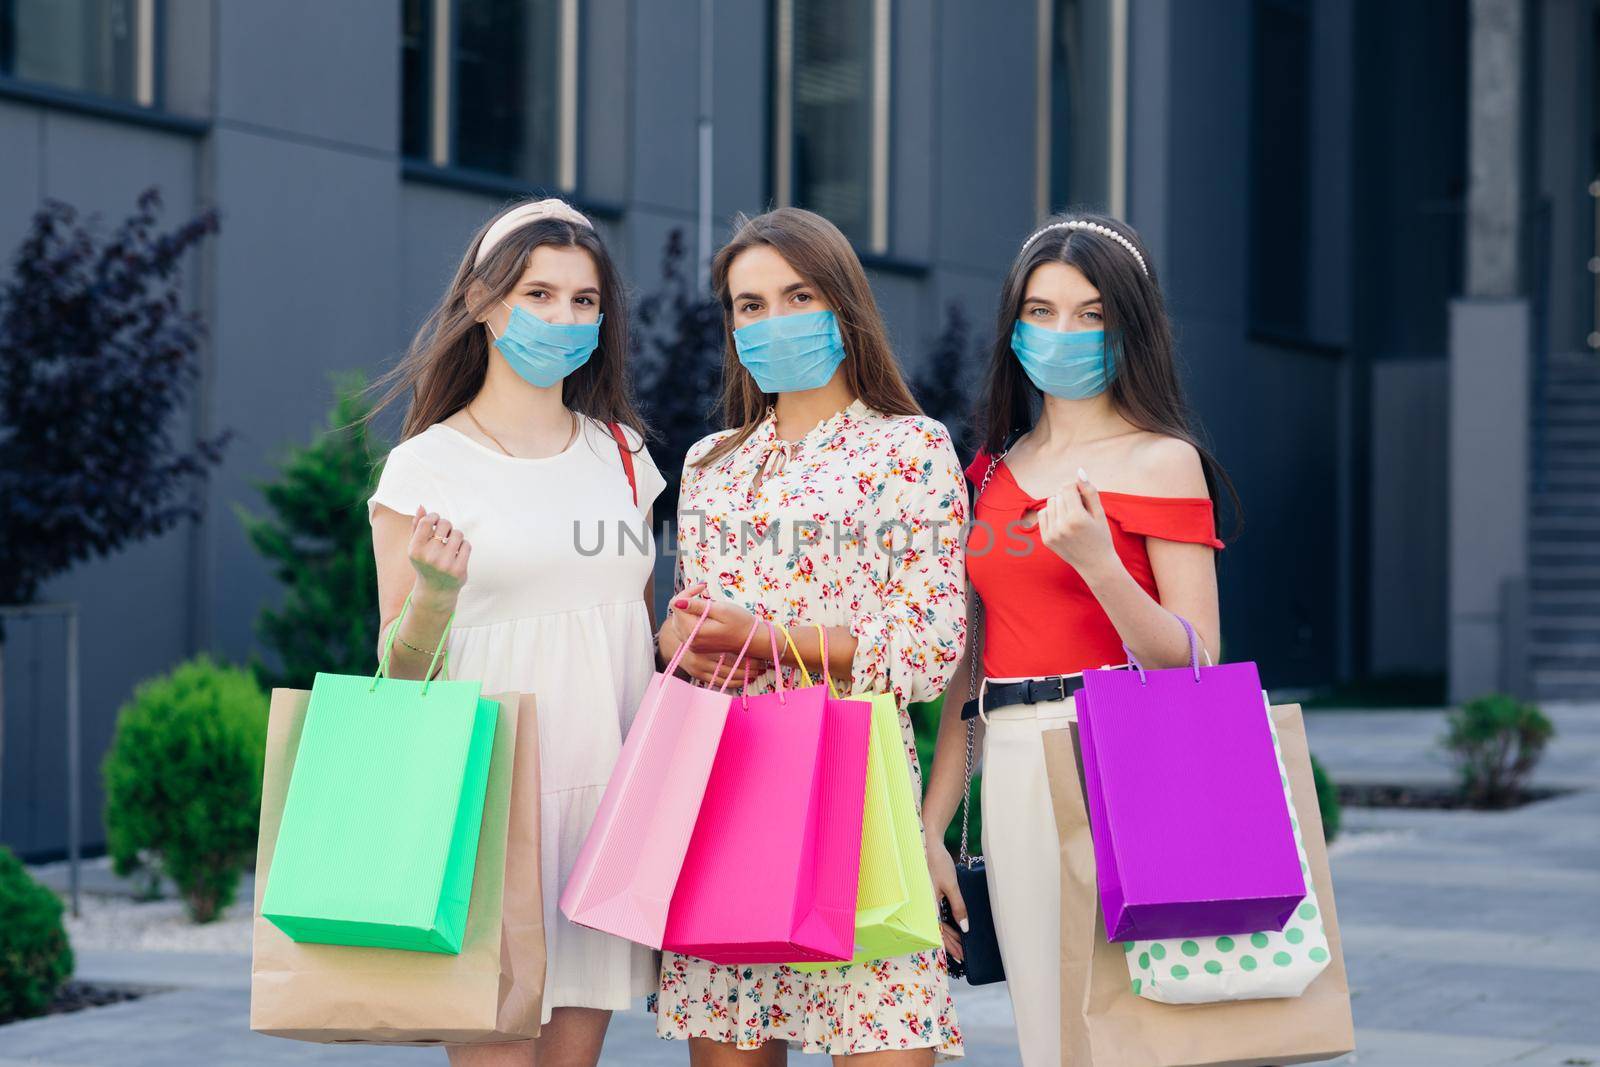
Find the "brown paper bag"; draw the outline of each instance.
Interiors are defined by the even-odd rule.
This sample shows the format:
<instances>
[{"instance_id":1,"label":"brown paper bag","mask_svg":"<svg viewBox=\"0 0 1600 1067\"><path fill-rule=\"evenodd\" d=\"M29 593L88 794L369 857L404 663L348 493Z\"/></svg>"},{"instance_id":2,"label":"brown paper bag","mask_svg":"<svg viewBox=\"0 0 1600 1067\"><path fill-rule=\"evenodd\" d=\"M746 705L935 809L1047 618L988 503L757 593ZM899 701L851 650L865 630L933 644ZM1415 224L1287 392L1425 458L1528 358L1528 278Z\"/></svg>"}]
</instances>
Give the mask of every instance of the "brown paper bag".
<instances>
[{"instance_id":1,"label":"brown paper bag","mask_svg":"<svg viewBox=\"0 0 1600 1067\"><path fill-rule=\"evenodd\" d=\"M1260 1067L1331 1059L1354 1049L1354 1037L1348 987L1324 837L1299 705L1272 707L1328 940L1330 963L1300 997L1193 1005L1167 1005L1134 994L1122 946L1107 942L1095 879L1095 862L1083 789L1076 727L1043 733L1060 847L1061 879L1062 1061L1075 1067Z\"/></svg>"},{"instance_id":2,"label":"brown paper bag","mask_svg":"<svg viewBox=\"0 0 1600 1067\"><path fill-rule=\"evenodd\" d=\"M294 942L261 915L261 905L310 694L302 690L273 691L267 740L256 876L250 1027L257 1032L306 1041L417 1045L516 1041L539 1035L546 962L540 885L539 748L533 695L488 697L500 705L467 925L461 952L456 955Z\"/></svg>"}]
</instances>

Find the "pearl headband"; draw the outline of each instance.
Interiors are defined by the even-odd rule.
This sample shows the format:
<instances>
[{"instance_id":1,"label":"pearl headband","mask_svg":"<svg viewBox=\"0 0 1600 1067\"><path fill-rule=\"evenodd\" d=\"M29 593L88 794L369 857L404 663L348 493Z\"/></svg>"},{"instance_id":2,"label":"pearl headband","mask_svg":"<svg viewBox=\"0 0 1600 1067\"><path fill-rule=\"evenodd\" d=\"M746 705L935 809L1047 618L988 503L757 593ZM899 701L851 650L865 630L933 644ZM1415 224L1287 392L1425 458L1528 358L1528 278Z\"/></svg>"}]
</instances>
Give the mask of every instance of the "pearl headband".
<instances>
[{"instance_id":1,"label":"pearl headband","mask_svg":"<svg viewBox=\"0 0 1600 1067\"><path fill-rule=\"evenodd\" d=\"M1052 230L1063 229L1074 231L1088 231L1107 238L1121 245L1134 257L1144 274L1148 277L1149 272L1143 257L1134 244L1123 234L1111 228L1098 223L1081 220L1071 220L1048 225L1036 231L1024 241L1019 252L1025 251L1040 236Z\"/></svg>"},{"instance_id":2,"label":"pearl headband","mask_svg":"<svg viewBox=\"0 0 1600 1067\"><path fill-rule=\"evenodd\" d=\"M533 221L545 218L557 218L570 223L592 229L592 225L586 217L568 204L557 198L549 198L535 202L525 204L508 212L493 224L485 234L480 244L474 260L474 267L480 266L493 248L511 232Z\"/></svg>"}]
</instances>

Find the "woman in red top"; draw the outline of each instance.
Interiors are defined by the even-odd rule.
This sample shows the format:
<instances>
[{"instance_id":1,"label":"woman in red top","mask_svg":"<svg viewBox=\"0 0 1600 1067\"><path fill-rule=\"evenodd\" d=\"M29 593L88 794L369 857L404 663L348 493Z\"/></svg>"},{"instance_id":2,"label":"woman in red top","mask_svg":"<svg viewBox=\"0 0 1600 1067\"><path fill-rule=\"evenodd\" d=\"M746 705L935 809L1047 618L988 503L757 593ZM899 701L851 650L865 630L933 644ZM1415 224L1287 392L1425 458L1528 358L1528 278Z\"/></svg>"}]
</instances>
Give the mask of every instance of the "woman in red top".
<instances>
[{"instance_id":1,"label":"woman in red top","mask_svg":"<svg viewBox=\"0 0 1600 1067\"><path fill-rule=\"evenodd\" d=\"M1025 241L1002 290L998 335L979 412L984 447L966 471L977 492L968 551L970 653L950 684L924 806L926 849L936 888L963 930L968 919L943 835L963 797L968 745L981 743L984 766L982 805L987 884L1025 1067L1055 1067L1060 1061L1058 850L1040 733L1072 721L1072 694L1086 669L1126 662L1125 643L1148 668L1188 663L1188 638L1176 615L1191 621L1210 654L1219 647L1213 497L1228 480L1191 431L1174 360L1172 335L1148 256L1133 230L1110 217L1074 216L1055 218ZM946 946L953 959L962 959L961 935L947 927ZM969 694L979 697L966 718L961 711Z\"/></svg>"}]
</instances>

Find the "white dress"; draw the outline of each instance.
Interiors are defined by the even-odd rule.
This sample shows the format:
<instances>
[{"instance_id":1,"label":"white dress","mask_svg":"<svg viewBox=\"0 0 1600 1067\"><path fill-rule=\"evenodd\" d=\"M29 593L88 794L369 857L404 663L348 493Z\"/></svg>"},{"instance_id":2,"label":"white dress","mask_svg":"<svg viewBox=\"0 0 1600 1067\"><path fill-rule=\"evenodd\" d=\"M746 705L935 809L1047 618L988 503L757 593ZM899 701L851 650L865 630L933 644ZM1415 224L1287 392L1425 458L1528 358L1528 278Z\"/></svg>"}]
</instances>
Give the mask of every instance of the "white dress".
<instances>
[{"instance_id":1,"label":"white dress","mask_svg":"<svg viewBox=\"0 0 1600 1067\"><path fill-rule=\"evenodd\" d=\"M448 644L450 678L482 680L484 694L516 692L535 694L540 738L542 886L548 965L542 1017L547 1023L553 1007L574 1006L622 1010L657 988L657 961L651 949L570 923L559 911L558 902L654 667L653 636L643 595L656 552L644 517L666 483L643 448L632 455L639 500L635 505L615 440L606 425L584 418L582 432L566 451L545 459L508 457L441 423L393 448L369 505L369 516L381 505L410 517L420 505L452 522L473 547Z\"/></svg>"}]
</instances>

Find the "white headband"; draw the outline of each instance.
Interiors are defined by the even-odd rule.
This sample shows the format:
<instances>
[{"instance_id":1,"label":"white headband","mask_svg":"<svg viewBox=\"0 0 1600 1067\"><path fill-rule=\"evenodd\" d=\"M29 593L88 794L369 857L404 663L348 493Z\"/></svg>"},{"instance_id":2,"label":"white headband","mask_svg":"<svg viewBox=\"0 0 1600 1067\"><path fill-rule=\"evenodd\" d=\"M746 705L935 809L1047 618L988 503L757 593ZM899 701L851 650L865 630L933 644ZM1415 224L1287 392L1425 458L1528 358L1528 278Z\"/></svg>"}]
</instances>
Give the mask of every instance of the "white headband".
<instances>
[{"instance_id":1,"label":"white headband","mask_svg":"<svg viewBox=\"0 0 1600 1067\"><path fill-rule=\"evenodd\" d=\"M1024 241L1020 251L1024 251L1039 237L1050 230L1063 229L1075 231L1088 231L1110 239L1121 245L1134 257L1144 274L1148 277L1149 272L1143 257L1132 242L1124 235L1111 228L1098 223L1081 220L1071 220L1048 225L1036 231Z\"/></svg>"},{"instance_id":2,"label":"white headband","mask_svg":"<svg viewBox=\"0 0 1600 1067\"><path fill-rule=\"evenodd\" d=\"M474 262L474 267L480 266L494 247L510 233L530 222L545 218L556 218L592 229L592 225L586 217L568 204L557 198L548 198L543 200L525 204L508 212L494 223L485 234L479 246Z\"/></svg>"}]
</instances>

